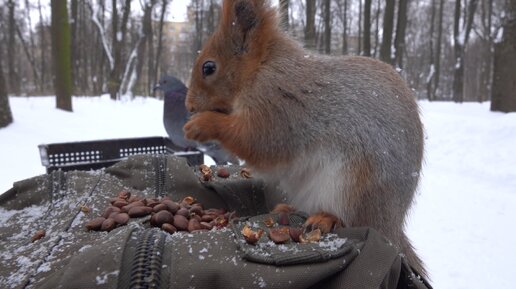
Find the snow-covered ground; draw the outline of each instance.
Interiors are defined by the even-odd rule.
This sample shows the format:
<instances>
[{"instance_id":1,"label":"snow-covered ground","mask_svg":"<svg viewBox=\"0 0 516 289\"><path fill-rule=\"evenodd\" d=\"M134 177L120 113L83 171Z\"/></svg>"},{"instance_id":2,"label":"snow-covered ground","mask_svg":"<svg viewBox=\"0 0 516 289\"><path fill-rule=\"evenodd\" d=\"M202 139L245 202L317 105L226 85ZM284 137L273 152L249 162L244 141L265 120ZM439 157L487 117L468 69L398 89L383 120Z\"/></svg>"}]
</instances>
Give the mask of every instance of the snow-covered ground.
<instances>
[{"instance_id":1,"label":"snow-covered ground","mask_svg":"<svg viewBox=\"0 0 516 289\"><path fill-rule=\"evenodd\" d=\"M489 112L489 104L469 103L465 104L420 102L427 135L425 165L421 184L408 226L408 233L429 270L434 288L474 289L497 288L515 288L511 278L516 274L516 153L516 113L508 114ZM106 96L89 98L76 96L73 101L74 113L69 113L55 109L54 97L11 97L10 101L15 120L13 124L0 130L0 193L10 189L12 182L44 173L44 168L41 164L37 144L131 137L165 136L162 124L162 101L150 98L138 98L128 101L112 101Z\"/></svg>"}]
</instances>

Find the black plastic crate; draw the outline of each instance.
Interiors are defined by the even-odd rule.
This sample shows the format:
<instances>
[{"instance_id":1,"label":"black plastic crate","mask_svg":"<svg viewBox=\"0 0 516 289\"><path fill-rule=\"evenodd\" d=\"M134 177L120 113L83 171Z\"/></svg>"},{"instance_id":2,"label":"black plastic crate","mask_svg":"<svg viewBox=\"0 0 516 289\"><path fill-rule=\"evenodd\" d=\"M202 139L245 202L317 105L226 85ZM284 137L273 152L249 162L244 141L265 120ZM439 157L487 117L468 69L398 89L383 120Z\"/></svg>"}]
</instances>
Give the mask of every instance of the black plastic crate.
<instances>
[{"instance_id":1,"label":"black plastic crate","mask_svg":"<svg viewBox=\"0 0 516 289\"><path fill-rule=\"evenodd\" d=\"M75 170L84 170L97 169L107 167L131 155L146 154L173 154L187 159L188 164L192 166L202 164L204 160L203 152L197 151L183 151L172 143L168 138L162 137L149 137L147 138L138 138L116 139L75 142L64 143L44 144L39 145L40 156L42 165L46 167L47 173L60 169L64 171Z\"/></svg>"}]
</instances>

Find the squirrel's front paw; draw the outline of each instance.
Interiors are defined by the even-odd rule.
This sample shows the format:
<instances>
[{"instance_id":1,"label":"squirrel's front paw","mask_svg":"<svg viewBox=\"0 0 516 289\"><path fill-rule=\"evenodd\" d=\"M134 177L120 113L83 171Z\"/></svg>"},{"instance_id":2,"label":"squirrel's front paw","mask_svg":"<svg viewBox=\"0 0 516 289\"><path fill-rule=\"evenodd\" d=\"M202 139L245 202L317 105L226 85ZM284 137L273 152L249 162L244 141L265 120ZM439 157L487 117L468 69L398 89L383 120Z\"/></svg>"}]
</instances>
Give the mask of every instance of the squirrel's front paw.
<instances>
[{"instance_id":1,"label":"squirrel's front paw","mask_svg":"<svg viewBox=\"0 0 516 289\"><path fill-rule=\"evenodd\" d=\"M338 217L337 217L332 214L324 212L320 212L309 216L304 225L306 231L311 231L316 229L320 229L323 234L331 231L335 227L341 226L342 224Z\"/></svg>"},{"instance_id":2,"label":"squirrel's front paw","mask_svg":"<svg viewBox=\"0 0 516 289\"><path fill-rule=\"evenodd\" d=\"M217 139L219 131L218 125L219 119L221 114L216 112L207 111L205 112L201 112L194 115L191 118L183 127L184 132L187 139L191 139L200 142L205 142Z\"/></svg>"},{"instance_id":3,"label":"squirrel's front paw","mask_svg":"<svg viewBox=\"0 0 516 289\"><path fill-rule=\"evenodd\" d=\"M271 212L274 213L292 213L296 211L297 210L293 207L287 204L283 203L278 203Z\"/></svg>"}]
</instances>

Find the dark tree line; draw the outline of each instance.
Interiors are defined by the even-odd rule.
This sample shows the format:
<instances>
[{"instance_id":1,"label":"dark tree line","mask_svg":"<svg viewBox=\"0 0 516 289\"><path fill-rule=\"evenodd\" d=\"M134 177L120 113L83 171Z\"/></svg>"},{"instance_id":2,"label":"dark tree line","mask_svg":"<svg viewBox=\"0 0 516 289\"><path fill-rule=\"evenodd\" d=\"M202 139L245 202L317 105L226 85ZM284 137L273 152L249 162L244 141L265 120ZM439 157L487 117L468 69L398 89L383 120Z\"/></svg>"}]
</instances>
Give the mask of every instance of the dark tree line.
<instances>
[{"instance_id":1,"label":"dark tree line","mask_svg":"<svg viewBox=\"0 0 516 289\"><path fill-rule=\"evenodd\" d=\"M170 23L170 0L114 0L110 1L92 0L52 0L52 15L46 15L42 0L24 1L0 0L0 54L5 56L1 66L6 85L0 88L12 95L33 94L37 95L50 94L61 95L61 90L74 95L97 95L108 92L114 100L123 95L153 95L152 88L161 74L173 74L186 81L198 51L215 28L221 11L221 0L191 0L187 12L187 21L183 23ZM514 0L430 0L422 1L400 0L279 0L282 27L311 50L321 53L334 55L353 54L377 58L396 67L407 80L421 99L461 101L483 101L492 99L493 110L510 110L505 98L514 98L514 89L508 89L506 83L515 83L516 65L508 65L513 61L514 37ZM68 21L60 19L69 25L52 26L58 11L67 12ZM70 48L70 56L54 51L60 47L66 51L66 45ZM71 87L65 87L62 79L70 76ZM65 10L53 10L56 3L67 6ZM60 108L71 110L71 104L61 103ZM62 73L66 68L70 65L71 73Z\"/></svg>"},{"instance_id":2,"label":"dark tree line","mask_svg":"<svg viewBox=\"0 0 516 289\"><path fill-rule=\"evenodd\" d=\"M3 39L0 49L6 54L4 67L9 93L13 95L43 95L56 93L53 83L55 73L54 69L57 64L53 62L53 44L65 38L66 45L71 52L70 57L64 56L59 52L62 59L67 58L71 65L73 95L98 95L107 92L115 99L128 92L147 95L153 91L151 89L165 66L160 64L160 58L167 55L162 37L166 11L170 0L144 0L140 1L120 0L105 1L79 0L48 1L42 0L22 1L0 0L0 39ZM60 24L53 28L52 22L59 12L66 12L66 19L58 20ZM70 26L64 31L58 30L64 26Z\"/></svg>"}]
</instances>

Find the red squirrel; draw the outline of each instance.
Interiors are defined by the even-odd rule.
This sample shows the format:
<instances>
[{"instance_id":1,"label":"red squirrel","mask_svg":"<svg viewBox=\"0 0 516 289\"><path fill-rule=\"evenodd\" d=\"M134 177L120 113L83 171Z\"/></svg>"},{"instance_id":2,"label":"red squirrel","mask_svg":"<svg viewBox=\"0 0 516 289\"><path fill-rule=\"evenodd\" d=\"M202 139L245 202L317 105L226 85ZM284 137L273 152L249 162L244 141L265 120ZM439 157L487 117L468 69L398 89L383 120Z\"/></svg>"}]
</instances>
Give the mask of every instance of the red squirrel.
<instances>
[{"instance_id":1,"label":"red squirrel","mask_svg":"<svg viewBox=\"0 0 516 289\"><path fill-rule=\"evenodd\" d=\"M201 142L215 140L242 160L267 182L276 183L284 190L292 207L312 214L304 225L327 232L337 223L347 226L370 226L381 232L405 254L411 266L426 277L426 272L404 231L407 213L412 203L419 179L423 155L424 134L417 103L411 90L394 69L389 65L371 58L352 56L333 57L311 54L279 27L278 12L266 0L224 0L221 18L218 28L206 42L193 67L186 103L187 109L194 114L184 126L185 137Z\"/></svg>"}]
</instances>

